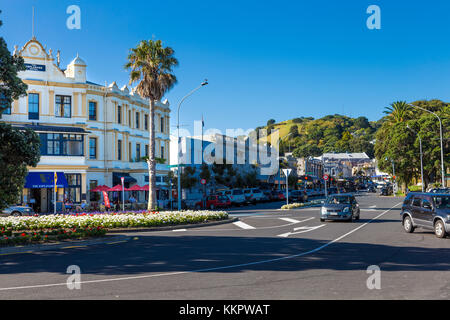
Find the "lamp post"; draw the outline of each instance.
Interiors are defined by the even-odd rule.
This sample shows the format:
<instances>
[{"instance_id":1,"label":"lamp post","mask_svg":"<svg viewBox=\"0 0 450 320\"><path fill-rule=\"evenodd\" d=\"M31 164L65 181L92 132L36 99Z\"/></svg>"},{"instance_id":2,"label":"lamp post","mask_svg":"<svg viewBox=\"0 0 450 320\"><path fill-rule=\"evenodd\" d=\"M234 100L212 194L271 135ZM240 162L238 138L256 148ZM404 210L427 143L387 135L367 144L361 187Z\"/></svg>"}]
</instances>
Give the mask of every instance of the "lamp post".
<instances>
[{"instance_id":1,"label":"lamp post","mask_svg":"<svg viewBox=\"0 0 450 320\"><path fill-rule=\"evenodd\" d=\"M410 104L409 105L415 108L417 108L423 111L425 111L432 114L436 117L438 118L440 125L440 135L441 155L441 169L442 183L442 187L445 187L445 179L444 160L444 156L443 141L443 137L442 122L440 118L437 114L433 112L428 110L421 107Z\"/></svg>"},{"instance_id":2,"label":"lamp post","mask_svg":"<svg viewBox=\"0 0 450 320\"><path fill-rule=\"evenodd\" d=\"M407 125L408 130L409 129L418 136L419 140L420 149L420 153L421 171L421 176L422 188L422 192L424 192L424 187L423 170L423 158L422 145L422 141L420 135Z\"/></svg>"},{"instance_id":3,"label":"lamp post","mask_svg":"<svg viewBox=\"0 0 450 320\"><path fill-rule=\"evenodd\" d=\"M181 185L180 162L179 156L180 152L179 148L180 144L179 125L179 114L181 105L184 100L191 95L196 91L202 87L208 84L207 79L205 79L205 81L201 83L202 84L190 92L185 96L182 98L178 106L177 115L177 161L178 187L178 211L182 210L181 209Z\"/></svg>"}]
</instances>

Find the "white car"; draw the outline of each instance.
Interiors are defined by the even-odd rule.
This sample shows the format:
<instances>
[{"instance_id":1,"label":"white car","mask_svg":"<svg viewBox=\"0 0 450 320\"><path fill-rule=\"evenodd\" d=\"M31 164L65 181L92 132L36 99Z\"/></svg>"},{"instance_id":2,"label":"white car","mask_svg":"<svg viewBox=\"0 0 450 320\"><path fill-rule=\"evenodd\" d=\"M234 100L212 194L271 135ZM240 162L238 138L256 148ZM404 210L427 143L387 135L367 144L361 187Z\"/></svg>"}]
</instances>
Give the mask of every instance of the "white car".
<instances>
[{"instance_id":1,"label":"white car","mask_svg":"<svg viewBox=\"0 0 450 320\"><path fill-rule=\"evenodd\" d=\"M233 205L244 205L247 201L247 200L244 193L242 189L232 189L231 192L231 194L226 194L230 199Z\"/></svg>"},{"instance_id":2,"label":"white car","mask_svg":"<svg viewBox=\"0 0 450 320\"><path fill-rule=\"evenodd\" d=\"M248 203L249 202L255 204L257 203L255 202L260 202L264 200L265 198L265 196L261 190L257 188L249 188L243 190L243 191Z\"/></svg>"}]
</instances>

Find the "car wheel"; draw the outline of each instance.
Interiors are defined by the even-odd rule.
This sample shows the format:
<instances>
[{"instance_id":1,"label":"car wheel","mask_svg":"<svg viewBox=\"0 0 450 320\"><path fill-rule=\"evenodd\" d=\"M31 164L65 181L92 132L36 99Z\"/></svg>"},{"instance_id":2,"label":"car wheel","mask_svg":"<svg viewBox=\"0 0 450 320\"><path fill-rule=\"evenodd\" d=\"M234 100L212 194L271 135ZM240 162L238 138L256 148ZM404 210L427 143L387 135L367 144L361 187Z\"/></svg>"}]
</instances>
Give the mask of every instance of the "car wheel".
<instances>
[{"instance_id":1,"label":"car wheel","mask_svg":"<svg viewBox=\"0 0 450 320\"><path fill-rule=\"evenodd\" d=\"M403 225L404 229L407 233L411 233L413 232L415 228L414 227L411 219L410 216L406 216L403 220Z\"/></svg>"},{"instance_id":2,"label":"car wheel","mask_svg":"<svg viewBox=\"0 0 450 320\"><path fill-rule=\"evenodd\" d=\"M210 210L214 210L215 208L215 207L212 203L210 206Z\"/></svg>"},{"instance_id":3,"label":"car wheel","mask_svg":"<svg viewBox=\"0 0 450 320\"><path fill-rule=\"evenodd\" d=\"M201 209L200 205L196 205L195 208L195 210L200 210Z\"/></svg>"},{"instance_id":4,"label":"car wheel","mask_svg":"<svg viewBox=\"0 0 450 320\"><path fill-rule=\"evenodd\" d=\"M22 216L22 213L18 211L13 211L11 214L11 216Z\"/></svg>"},{"instance_id":5,"label":"car wheel","mask_svg":"<svg viewBox=\"0 0 450 320\"><path fill-rule=\"evenodd\" d=\"M326 220L324 219L320 218L320 222L324 222Z\"/></svg>"},{"instance_id":6,"label":"car wheel","mask_svg":"<svg viewBox=\"0 0 450 320\"><path fill-rule=\"evenodd\" d=\"M441 220L437 220L434 225L434 230L436 237L440 238L444 238L446 237L446 233L444 224Z\"/></svg>"}]
</instances>

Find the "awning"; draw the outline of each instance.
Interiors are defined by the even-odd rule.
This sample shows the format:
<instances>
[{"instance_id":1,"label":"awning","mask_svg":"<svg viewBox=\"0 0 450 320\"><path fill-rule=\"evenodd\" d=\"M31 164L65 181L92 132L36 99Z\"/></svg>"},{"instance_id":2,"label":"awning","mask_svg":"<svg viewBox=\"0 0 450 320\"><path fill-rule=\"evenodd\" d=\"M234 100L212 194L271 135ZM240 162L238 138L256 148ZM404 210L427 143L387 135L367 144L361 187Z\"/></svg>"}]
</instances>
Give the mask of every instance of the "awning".
<instances>
[{"instance_id":1,"label":"awning","mask_svg":"<svg viewBox=\"0 0 450 320\"><path fill-rule=\"evenodd\" d=\"M34 188L54 188L54 172L29 172L26 178L25 188L31 189ZM64 188L68 187L67 181L63 172L57 172L57 188Z\"/></svg>"},{"instance_id":2,"label":"awning","mask_svg":"<svg viewBox=\"0 0 450 320\"><path fill-rule=\"evenodd\" d=\"M121 184L121 177L124 177L124 183L136 183L137 181L135 178L131 177L129 173L113 172L113 185L120 184Z\"/></svg>"},{"instance_id":3,"label":"awning","mask_svg":"<svg viewBox=\"0 0 450 320\"><path fill-rule=\"evenodd\" d=\"M30 129L36 132L52 132L63 133L82 134L86 134L91 133L80 127L75 127L57 126L41 125L35 124L29 125L31 124L25 124L23 125L12 125L12 127L17 129L20 130Z\"/></svg>"}]
</instances>

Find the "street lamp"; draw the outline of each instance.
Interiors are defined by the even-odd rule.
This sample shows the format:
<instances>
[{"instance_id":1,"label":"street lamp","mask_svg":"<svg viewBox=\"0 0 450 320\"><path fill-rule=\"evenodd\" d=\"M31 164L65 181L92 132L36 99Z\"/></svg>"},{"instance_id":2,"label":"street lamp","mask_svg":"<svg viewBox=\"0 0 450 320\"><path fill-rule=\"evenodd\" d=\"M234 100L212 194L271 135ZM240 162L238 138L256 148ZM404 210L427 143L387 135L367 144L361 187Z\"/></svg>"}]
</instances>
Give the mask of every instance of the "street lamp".
<instances>
[{"instance_id":1,"label":"street lamp","mask_svg":"<svg viewBox=\"0 0 450 320\"><path fill-rule=\"evenodd\" d=\"M415 108L417 108L423 111L425 111L432 114L436 117L438 118L440 125L440 135L441 155L441 169L442 183L442 187L445 187L445 179L444 160L444 154L443 143L443 139L442 122L439 116L435 113L431 111L415 105L409 104L411 106Z\"/></svg>"},{"instance_id":2,"label":"street lamp","mask_svg":"<svg viewBox=\"0 0 450 320\"><path fill-rule=\"evenodd\" d=\"M182 210L181 209L181 181L180 166L180 162L179 155L180 151L179 149L180 143L179 126L180 128L179 121L179 114L181 105L185 99L191 95L196 91L202 87L208 85L207 79L205 79L205 81L201 83L202 84L190 92L185 96L182 98L178 106L177 115L177 163L178 183L178 211Z\"/></svg>"},{"instance_id":3,"label":"street lamp","mask_svg":"<svg viewBox=\"0 0 450 320\"><path fill-rule=\"evenodd\" d=\"M420 135L407 125L408 130L409 129L418 136L419 140L420 150L420 154L421 170L421 174L422 188L422 192L424 192L424 187L423 170L423 158L422 145L422 141Z\"/></svg>"}]
</instances>

